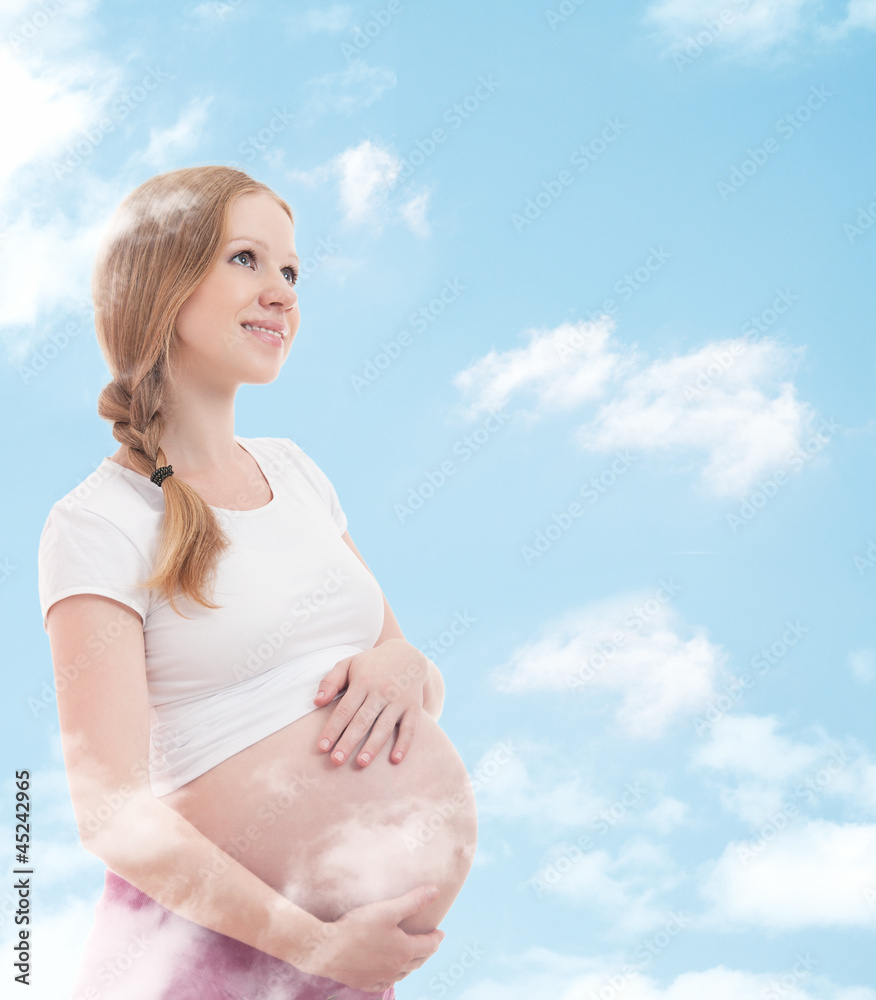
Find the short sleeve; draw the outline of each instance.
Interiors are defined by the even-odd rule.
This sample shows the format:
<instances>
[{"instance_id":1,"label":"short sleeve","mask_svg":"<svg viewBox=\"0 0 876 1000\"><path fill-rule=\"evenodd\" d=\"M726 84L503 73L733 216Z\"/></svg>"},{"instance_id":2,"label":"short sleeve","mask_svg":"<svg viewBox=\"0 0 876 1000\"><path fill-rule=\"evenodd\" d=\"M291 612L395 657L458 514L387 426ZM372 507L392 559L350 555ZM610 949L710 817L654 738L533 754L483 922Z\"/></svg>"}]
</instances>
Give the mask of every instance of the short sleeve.
<instances>
[{"instance_id":1,"label":"short sleeve","mask_svg":"<svg viewBox=\"0 0 876 1000\"><path fill-rule=\"evenodd\" d=\"M339 501L335 488L328 477L308 455L294 442L287 439L292 447L300 469L314 488L333 518L341 535L347 530L347 519Z\"/></svg>"},{"instance_id":2,"label":"short sleeve","mask_svg":"<svg viewBox=\"0 0 876 1000\"><path fill-rule=\"evenodd\" d=\"M150 590L136 586L151 575L151 570L145 559L123 530L101 515L77 505L66 506L60 502L51 509L41 534L38 556L38 586L44 631L48 609L62 598L77 594L91 593L109 597L130 607L145 620L149 605Z\"/></svg>"}]
</instances>

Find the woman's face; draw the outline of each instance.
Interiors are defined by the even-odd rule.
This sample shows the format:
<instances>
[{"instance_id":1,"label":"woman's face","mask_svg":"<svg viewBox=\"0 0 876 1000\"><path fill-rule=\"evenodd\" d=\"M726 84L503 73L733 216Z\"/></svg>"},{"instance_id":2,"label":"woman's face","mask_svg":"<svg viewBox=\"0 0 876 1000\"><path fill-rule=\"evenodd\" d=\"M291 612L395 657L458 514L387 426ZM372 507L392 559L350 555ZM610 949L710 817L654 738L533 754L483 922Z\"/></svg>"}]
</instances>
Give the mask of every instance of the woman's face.
<instances>
[{"instance_id":1,"label":"woman's face","mask_svg":"<svg viewBox=\"0 0 876 1000\"><path fill-rule=\"evenodd\" d=\"M240 195L231 203L228 213L228 240L220 249L216 262L178 312L173 353L175 371L181 374L187 387L194 382L219 391L236 389L238 385L272 382L278 375L300 323L295 288L300 263L295 248L292 220L268 192L256 192ZM281 336L257 327L273 329Z\"/></svg>"}]
</instances>

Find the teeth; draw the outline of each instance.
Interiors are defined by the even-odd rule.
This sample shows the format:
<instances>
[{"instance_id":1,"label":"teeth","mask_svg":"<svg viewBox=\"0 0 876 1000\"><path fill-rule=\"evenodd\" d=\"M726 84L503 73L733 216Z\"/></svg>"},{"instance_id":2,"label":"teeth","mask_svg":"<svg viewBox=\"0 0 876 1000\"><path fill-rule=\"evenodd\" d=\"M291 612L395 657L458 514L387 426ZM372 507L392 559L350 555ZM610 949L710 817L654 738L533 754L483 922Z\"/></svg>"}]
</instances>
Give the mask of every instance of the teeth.
<instances>
[{"instance_id":1,"label":"teeth","mask_svg":"<svg viewBox=\"0 0 876 1000\"><path fill-rule=\"evenodd\" d=\"M278 337L279 339L283 339L282 334L264 327L243 323L244 328L251 330L258 330L272 334Z\"/></svg>"}]
</instances>

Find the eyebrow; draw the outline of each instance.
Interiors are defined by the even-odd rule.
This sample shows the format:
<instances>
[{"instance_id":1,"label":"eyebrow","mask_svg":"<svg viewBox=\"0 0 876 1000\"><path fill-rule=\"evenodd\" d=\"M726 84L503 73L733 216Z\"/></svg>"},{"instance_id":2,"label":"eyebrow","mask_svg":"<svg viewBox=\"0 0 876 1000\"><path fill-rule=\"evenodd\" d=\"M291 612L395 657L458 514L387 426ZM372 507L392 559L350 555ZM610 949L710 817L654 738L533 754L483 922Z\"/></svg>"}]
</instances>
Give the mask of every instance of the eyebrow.
<instances>
[{"instance_id":1,"label":"eyebrow","mask_svg":"<svg viewBox=\"0 0 876 1000\"><path fill-rule=\"evenodd\" d=\"M269 250L266 244L262 241L256 238L245 236L238 236L227 241L229 244L234 242L243 241L254 243L266 250ZM295 252L289 252L286 256L300 263L300 258Z\"/></svg>"}]
</instances>

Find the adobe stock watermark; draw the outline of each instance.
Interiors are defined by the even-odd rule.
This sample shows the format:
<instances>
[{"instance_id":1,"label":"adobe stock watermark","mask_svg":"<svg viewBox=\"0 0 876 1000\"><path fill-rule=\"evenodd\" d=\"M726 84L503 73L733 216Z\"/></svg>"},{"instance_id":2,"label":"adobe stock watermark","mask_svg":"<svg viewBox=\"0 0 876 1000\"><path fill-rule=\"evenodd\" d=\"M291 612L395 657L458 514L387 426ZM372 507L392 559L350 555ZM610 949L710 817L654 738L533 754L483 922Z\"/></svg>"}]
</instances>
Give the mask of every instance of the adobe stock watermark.
<instances>
[{"instance_id":1,"label":"adobe stock watermark","mask_svg":"<svg viewBox=\"0 0 876 1000\"><path fill-rule=\"evenodd\" d=\"M762 333L766 333L791 306L800 299L789 289L778 290L771 304L744 322L740 331L742 339L737 339L730 342L726 350L715 353L711 361L697 372L693 383L687 382L683 388L684 398L689 401L699 399L703 392L720 380L723 376L746 351L749 344L757 341Z\"/></svg>"},{"instance_id":2,"label":"adobe stock watermark","mask_svg":"<svg viewBox=\"0 0 876 1000\"><path fill-rule=\"evenodd\" d=\"M545 16L548 24L553 32L559 25L565 23L570 17L574 15L577 11L588 0L562 0L555 9L549 8L545 10Z\"/></svg>"},{"instance_id":3,"label":"adobe stock watermark","mask_svg":"<svg viewBox=\"0 0 876 1000\"><path fill-rule=\"evenodd\" d=\"M92 155L107 135L114 131L117 124L125 119L165 81L174 77L170 74L164 71L158 65L149 68L138 84L124 91L114 99L110 107L110 114L102 116L95 124L80 133L80 137L67 145L63 157L56 161L53 167L53 172L56 179L60 179L70 174L83 162Z\"/></svg>"},{"instance_id":4,"label":"adobe stock watermark","mask_svg":"<svg viewBox=\"0 0 876 1000\"><path fill-rule=\"evenodd\" d=\"M74 683L82 673L93 665L93 656L101 654L121 638L133 627L141 626L140 618L135 612L117 609L115 618L104 627L99 628L88 636L85 642L85 648L88 652L79 652L70 663L59 664L55 670L55 683L45 681L41 684L39 697L33 696L28 697L27 704L34 718L56 703L58 693L63 693L70 684Z\"/></svg>"},{"instance_id":5,"label":"adobe stock watermark","mask_svg":"<svg viewBox=\"0 0 876 1000\"><path fill-rule=\"evenodd\" d=\"M370 8L368 20L361 26L357 26L352 29L350 40L341 43L340 48L343 55L348 63L357 58L369 47L372 41L378 37L403 10L403 0L390 0L385 6L378 9Z\"/></svg>"},{"instance_id":6,"label":"adobe stock watermark","mask_svg":"<svg viewBox=\"0 0 876 1000\"><path fill-rule=\"evenodd\" d=\"M5 41L11 53L15 54L19 52L24 44L33 40L68 4L71 0L42 0L38 9L20 23L19 27L13 32L6 36Z\"/></svg>"},{"instance_id":7,"label":"adobe stock watermark","mask_svg":"<svg viewBox=\"0 0 876 1000\"><path fill-rule=\"evenodd\" d=\"M531 545L521 545L521 553L528 566L541 557L572 527L575 520L583 516L585 508L579 501L573 500L562 510L551 515L551 521L545 528L537 530ZM627 450L614 452L616 457L611 464L597 476L592 477L579 488L579 494L591 506L610 491L638 458Z\"/></svg>"},{"instance_id":8,"label":"adobe stock watermark","mask_svg":"<svg viewBox=\"0 0 876 1000\"><path fill-rule=\"evenodd\" d=\"M136 762L130 769L130 777L138 779L137 784L123 782L116 786L115 790L104 790L101 796L101 802L82 816L78 824L81 836L95 836L125 805L138 798L142 801L148 801L151 796L148 767Z\"/></svg>"},{"instance_id":9,"label":"adobe stock watermark","mask_svg":"<svg viewBox=\"0 0 876 1000\"><path fill-rule=\"evenodd\" d=\"M465 634L477 620L466 611L456 613L447 628L442 630L438 635L419 648L429 658L436 662L450 648L455 644L458 638Z\"/></svg>"},{"instance_id":10,"label":"adobe stock watermark","mask_svg":"<svg viewBox=\"0 0 876 1000\"><path fill-rule=\"evenodd\" d=\"M843 226L843 230L850 244L853 243L871 229L876 221L876 198L865 206L859 206L854 223L846 222Z\"/></svg>"},{"instance_id":11,"label":"adobe stock watermark","mask_svg":"<svg viewBox=\"0 0 876 1000\"><path fill-rule=\"evenodd\" d=\"M261 823L251 823L240 833L230 837L223 849L228 857L239 862L253 844L261 838L264 827L273 825L289 809L293 806L304 791L318 784L317 777L305 771L302 775L294 771L292 777L276 795L264 802L253 815ZM216 856L209 867L201 867L198 872L200 879L208 881L224 874L230 867L229 858Z\"/></svg>"},{"instance_id":12,"label":"adobe stock watermark","mask_svg":"<svg viewBox=\"0 0 876 1000\"><path fill-rule=\"evenodd\" d=\"M451 453L459 459L460 465L450 458L443 460L437 470L424 472L424 477L416 486L409 489L406 502L394 504L394 510L401 524L419 510L454 476L459 472L461 465L466 463L483 448L506 423L510 418L503 406L486 418L478 428L457 440L451 447Z\"/></svg>"},{"instance_id":13,"label":"adobe stock watermark","mask_svg":"<svg viewBox=\"0 0 876 1000\"><path fill-rule=\"evenodd\" d=\"M624 964L620 970L605 977L604 984L598 990L588 990L586 994L581 994L581 1000L613 1000L629 995L627 988L633 983L633 977L646 967L662 952L666 950L677 936L691 924L691 919L681 912L671 913L661 929L638 944L632 954L632 961Z\"/></svg>"},{"instance_id":14,"label":"adobe stock watermark","mask_svg":"<svg viewBox=\"0 0 876 1000\"><path fill-rule=\"evenodd\" d=\"M413 833L404 832L403 837L406 848L410 853L414 853L434 839L460 809L468 810L470 806L470 793L476 794L497 775L504 766L515 757L516 751L511 741L503 740L495 745L486 759L479 762L478 766L469 776L471 787L465 791L460 791L436 804L427 817L417 823Z\"/></svg>"},{"instance_id":15,"label":"adobe stock watermark","mask_svg":"<svg viewBox=\"0 0 876 1000\"><path fill-rule=\"evenodd\" d=\"M800 995L797 988L799 981L809 975L817 963L807 950L802 954L798 952L794 955L795 961L792 967L777 979L770 982L768 986L763 989L761 995L764 1000L785 1000L793 994Z\"/></svg>"},{"instance_id":16,"label":"adobe stock watermark","mask_svg":"<svg viewBox=\"0 0 876 1000\"><path fill-rule=\"evenodd\" d=\"M769 844L775 840L801 813L800 807L793 801L784 804L781 809L769 816L759 827L754 837L734 845L737 858L745 865L760 856ZM831 783L836 775L848 766L851 760L844 750L835 750L828 755L822 767L797 783L794 789L794 796L807 804L814 805L819 801L819 796Z\"/></svg>"},{"instance_id":17,"label":"adobe stock watermark","mask_svg":"<svg viewBox=\"0 0 876 1000\"><path fill-rule=\"evenodd\" d=\"M751 4L751 0L733 0L732 6L725 7L717 13L715 17L706 18L701 22L703 26L697 33L686 38L682 50L673 52L673 60L677 70L681 72L695 61L721 37L728 26L734 22L738 14L748 9Z\"/></svg>"},{"instance_id":18,"label":"adobe stock watermark","mask_svg":"<svg viewBox=\"0 0 876 1000\"><path fill-rule=\"evenodd\" d=\"M453 279L446 279L440 290L429 302L410 314L408 318L408 327L388 341L382 341L378 352L366 361L359 374L350 374L350 381L357 395L374 382L414 343L414 333L424 333L444 312L448 306L455 302L467 287L457 277Z\"/></svg>"},{"instance_id":19,"label":"adobe stock watermark","mask_svg":"<svg viewBox=\"0 0 876 1000\"><path fill-rule=\"evenodd\" d=\"M232 671L236 680L243 680L263 672L266 663L271 660L286 641L297 633L299 626L306 624L326 603L331 595L338 593L350 577L340 569L335 568L329 571L319 585L307 595L296 602L291 611L292 617L284 619L274 631L264 633L259 644L246 649L244 662L233 665Z\"/></svg>"},{"instance_id":20,"label":"adobe stock watermark","mask_svg":"<svg viewBox=\"0 0 876 1000\"><path fill-rule=\"evenodd\" d=\"M5 557L0 564L0 584L4 584L11 578L13 574L19 567L12 565L9 557Z\"/></svg>"},{"instance_id":21,"label":"adobe stock watermark","mask_svg":"<svg viewBox=\"0 0 876 1000\"><path fill-rule=\"evenodd\" d=\"M563 169L553 178L543 181L540 190L532 197L528 197L524 203L522 213L512 212L509 219L518 235L540 218L545 211L574 183L576 177L571 170ZM605 120L605 125L599 135L575 148L568 157L570 165L576 168L579 174L584 172L610 148L629 126L615 116Z\"/></svg>"},{"instance_id":22,"label":"adobe stock watermark","mask_svg":"<svg viewBox=\"0 0 876 1000\"><path fill-rule=\"evenodd\" d=\"M238 151L250 164L260 152L263 155L276 138L291 124L296 120L296 115L287 111L286 107L280 108L275 106L272 110L272 114L269 120L259 129L238 145Z\"/></svg>"},{"instance_id":23,"label":"adobe stock watermark","mask_svg":"<svg viewBox=\"0 0 876 1000\"><path fill-rule=\"evenodd\" d=\"M859 576L863 576L868 570L876 566L876 543L873 539L867 538L868 546L863 555L855 555L852 559Z\"/></svg>"},{"instance_id":24,"label":"adobe stock watermark","mask_svg":"<svg viewBox=\"0 0 876 1000\"><path fill-rule=\"evenodd\" d=\"M443 113L441 120L453 130L457 130L472 118L475 113L489 100L500 86L500 82L494 79L493 74L483 75L478 76L477 86L460 100L447 107ZM402 158L397 180L409 180L416 170L426 162L449 138L449 134L439 126L432 129L428 136L417 139L407 154Z\"/></svg>"},{"instance_id":25,"label":"adobe stock watermark","mask_svg":"<svg viewBox=\"0 0 876 1000\"><path fill-rule=\"evenodd\" d=\"M785 289L775 289L775 295L770 305L766 306L760 313L753 315L743 323L740 332L742 336L751 341L757 341L760 335L768 332L781 316L788 312L791 306L799 301L799 296L793 293L789 287Z\"/></svg>"},{"instance_id":26,"label":"adobe stock watermark","mask_svg":"<svg viewBox=\"0 0 876 1000\"><path fill-rule=\"evenodd\" d=\"M140 933L129 937L126 945L122 948L111 958L101 964L94 973L94 978L106 987L112 986L115 982L130 974L132 970L147 953L154 940L144 934ZM90 986L85 993L74 996L71 1000L93 1000L97 995Z\"/></svg>"},{"instance_id":27,"label":"adobe stock watermark","mask_svg":"<svg viewBox=\"0 0 876 1000\"><path fill-rule=\"evenodd\" d=\"M697 735L701 737L711 732L713 726L729 712L742 704L746 691L751 690L770 668L778 664L811 628L796 621L786 620L784 629L780 637L772 642L769 647L763 647L750 659L751 671L745 671L738 677L732 679L718 696L710 702L702 716L695 717L692 721L692 725Z\"/></svg>"},{"instance_id":28,"label":"adobe stock watermark","mask_svg":"<svg viewBox=\"0 0 876 1000\"><path fill-rule=\"evenodd\" d=\"M823 419L819 430L802 445L787 456L785 466L776 470L770 477L758 481L755 490L742 501L736 513L725 513L725 518L734 534L751 521L778 493L781 488L791 481L790 472L798 472L816 455L822 452L841 428L832 418L829 420Z\"/></svg>"},{"instance_id":29,"label":"adobe stock watermark","mask_svg":"<svg viewBox=\"0 0 876 1000\"><path fill-rule=\"evenodd\" d=\"M658 249L653 245L649 247L648 255L641 264L631 271L626 273L614 283L613 289L616 295L625 301L631 300L636 293L649 282L652 276L662 269L665 264L673 255L661 245ZM591 322L595 322L607 315L612 317L618 310L618 300L612 297L606 297L598 309L592 310L587 314L587 319Z\"/></svg>"},{"instance_id":30,"label":"adobe stock watermark","mask_svg":"<svg viewBox=\"0 0 876 1000\"><path fill-rule=\"evenodd\" d=\"M663 607L670 603L681 590L681 586L671 579L667 581L660 579L653 597L634 607L622 617L619 628L612 633L611 638L605 638L595 644L595 650L583 663L574 674L567 675L566 679L567 687L571 690L581 689L591 682L617 654L626 641L647 623L659 615Z\"/></svg>"},{"instance_id":31,"label":"adobe stock watermark","mask_svg":"<svg viewBox=\"0 0 876 1000\"><path fill-rule=\"evenodd\" d=\"M72 311L78 318L67 321L62 330L50 330L46 342L36 349L25 364L19 365L19 375L25 385L47 369L52 361L86 328L93 326L93 304L90 300L81 303Z\"/></svg>"},{"instance_id":32,"label":"adobe stock watermark","mask_svg":"<svg viewBox=\"0 0 876 1000\"><path fill-rule=\"evenodd\" d=\"M429 979L428 986L430 993L440 997L444 996L462 980L468 971L472 969L487 953L480 941L476 940L465 945L456 960L440 973Z\"/></svg>"},{"instance_id":33,"label":"adobe stock watermark","mask_svg":"<svg viewBox=\"0 0 876 1000\"><path fill-rule=\"evenodd\" d=\"M752 316L743 323L740 331L741 339L731 341L727 349L714 354L711 361L698 371L694 380L685 384L682 391L687 401L699 399L705 391L717 383L745 352L749 344L757 341L762 333L766 333L800 298L789 289L778 289L771 304Z\"/></svg>"},{"instance_id":34,"label":"adobe stock watermark","mask_svg":"<svg viewBox=\"0 0 876 1000\"><path fill-rule=\"evenodd\" d=\"M614 828L626 818L632 810L640 805L646 793L639 779L625 784L624 792L606 808L600 810L587 826L590 832L580 834L572 844L566 841L556 845L551 850L552 861L538 869L537 873L528 880L528 884L533 888L536 896L541 897L553 892L566 876L571 873L587 851L592 850L598 838Z\"/></svg>"},{"instance_id":35,"label":"adobe stock watermark","mask_svg":"<svg viewBox=\"0 0 876 1000\"><path fill-rule=\"evenodd\" d=\"M835 95L822 84L820 87L811 86L809 97L794 110L776 121L774 128L780 138L769 136L759 145L753 149L749 147L746 151L746 156L739 164L732 167L727 180L717 180L717 190L724 202L739 191L746 183L766 165L770 158L780 150L782 140L789 140Z\"/></svg>"}]
</instances>

